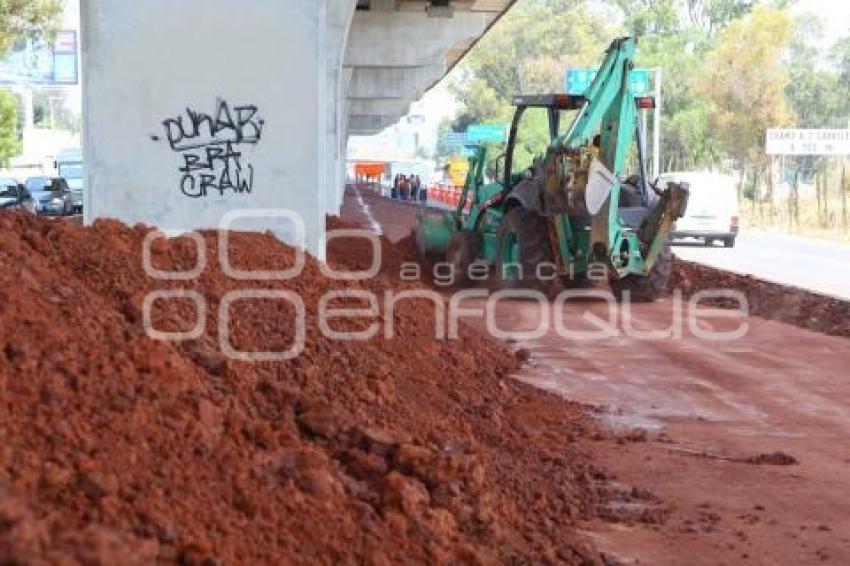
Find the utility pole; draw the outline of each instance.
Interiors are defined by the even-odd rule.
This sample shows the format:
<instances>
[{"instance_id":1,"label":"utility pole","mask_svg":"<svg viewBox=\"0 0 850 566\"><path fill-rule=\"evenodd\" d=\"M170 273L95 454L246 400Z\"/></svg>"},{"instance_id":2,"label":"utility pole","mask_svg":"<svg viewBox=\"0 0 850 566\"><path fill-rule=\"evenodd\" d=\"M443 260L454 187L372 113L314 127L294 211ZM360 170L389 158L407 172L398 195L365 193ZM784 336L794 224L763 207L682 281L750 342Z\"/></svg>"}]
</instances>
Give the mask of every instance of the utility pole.
<instances>
[{"instance_id":1,"label":"utility pole","mask_svg":"<svg viewBox=\"0 0 850 566\"><path fill-rule=\"evenodd\" d=\"M654 83L655 91L655 106L653 132L653 180L658 178L661 174L660 167L661 160L660 151L661 127L662 99L662 91L661 87L662 79L662 69L658 67L654 69L655 73Z\"/></svg>"}]
</instances>

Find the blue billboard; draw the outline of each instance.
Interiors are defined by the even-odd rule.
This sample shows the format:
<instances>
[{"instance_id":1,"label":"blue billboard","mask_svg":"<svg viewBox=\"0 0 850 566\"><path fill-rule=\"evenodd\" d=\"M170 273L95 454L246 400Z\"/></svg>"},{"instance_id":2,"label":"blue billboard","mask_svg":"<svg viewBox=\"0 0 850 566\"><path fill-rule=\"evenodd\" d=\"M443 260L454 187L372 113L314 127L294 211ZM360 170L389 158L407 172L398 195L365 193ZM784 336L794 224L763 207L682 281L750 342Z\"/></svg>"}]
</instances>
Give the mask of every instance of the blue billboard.
<instances>
[{"instance_id":1,"label":"blue billboard","mask_svg":"<svg viewBox=\"0 0 850 566\"><path fill-rule=\"evenodd\" d=\"M62 30L57 33L53 43L49 44L37 39L26 39L14 46L6 57L0 61L0 84L47 85L77 85L79 81L79 63L78 38L76 30Z\"/></svg>"}]
</instances>

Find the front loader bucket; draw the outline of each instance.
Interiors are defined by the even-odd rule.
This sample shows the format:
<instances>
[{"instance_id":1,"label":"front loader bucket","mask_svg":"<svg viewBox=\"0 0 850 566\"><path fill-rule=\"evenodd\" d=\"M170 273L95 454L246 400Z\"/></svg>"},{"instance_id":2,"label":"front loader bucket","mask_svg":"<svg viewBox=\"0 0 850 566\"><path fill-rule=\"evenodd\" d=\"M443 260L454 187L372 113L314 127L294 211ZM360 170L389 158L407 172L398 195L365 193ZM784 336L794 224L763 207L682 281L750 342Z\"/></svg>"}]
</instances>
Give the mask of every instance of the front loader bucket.
<instances>
[{"instance_id":1,"label":"front loader bucket","mask_svg":"<svg viewBox=\"0 0 850 566\"><path fill-rule=\"evenodd\" d=\"M414 231L414 235L417 247L421 255L432 260L444 260L449 241L456 230L456 225L454 216L451 212L425 209L420 211L417 215Z\"/></svg>"}]
</instances>

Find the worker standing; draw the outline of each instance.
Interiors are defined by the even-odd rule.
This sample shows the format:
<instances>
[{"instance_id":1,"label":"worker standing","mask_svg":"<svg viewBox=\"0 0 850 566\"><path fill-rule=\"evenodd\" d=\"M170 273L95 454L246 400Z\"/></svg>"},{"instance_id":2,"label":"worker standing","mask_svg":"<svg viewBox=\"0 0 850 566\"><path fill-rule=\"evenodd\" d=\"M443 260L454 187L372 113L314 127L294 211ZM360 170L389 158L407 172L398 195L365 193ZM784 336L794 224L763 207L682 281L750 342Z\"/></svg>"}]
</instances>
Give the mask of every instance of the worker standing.
<instances>
[{"instance_id":1,"label":"worker standing","mask_svg":"<svg viewBox=\"0 0 850 566\"><path fill-rule=\"evenodd\" d=\"M411 196L411 200L416 201L420 201L421 181L418 175L414 175L412 178Z\"/></svg>"}]
</instances>

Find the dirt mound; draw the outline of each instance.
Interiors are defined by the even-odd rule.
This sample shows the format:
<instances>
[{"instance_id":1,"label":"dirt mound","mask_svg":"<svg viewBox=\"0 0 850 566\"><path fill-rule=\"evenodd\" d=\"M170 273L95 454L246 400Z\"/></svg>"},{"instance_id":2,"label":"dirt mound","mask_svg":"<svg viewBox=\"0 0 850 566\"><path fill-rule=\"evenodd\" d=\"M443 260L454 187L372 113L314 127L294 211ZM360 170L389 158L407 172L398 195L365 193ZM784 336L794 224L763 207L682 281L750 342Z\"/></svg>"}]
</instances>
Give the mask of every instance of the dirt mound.
<instances>
[{"instance_id":1,"label":"dirt mound","mask_svg":"<svg viewBox=\"0 0 850 566\"><path fill-rule=\"evenodd\" d=\"M434 306L426 299L399 300L394 311L381 310L377 322L394 322L395 338L378 335L366 341L343 342L326 338L319 324L320 301L327 291L342 289L372 292L382 301L386 293L422 288L401 283L390 272L366 282L332 282L309 257L301 276L287 281L238 281L225 276L218 265L218 235L203 234L208 267L190 281L156 280L142 270L142 245L148 230L107 221L88 228L17 214L0 215L0 563L134 564L155 562L195 564L326 563L580 563L597 558L575 534L576 522L595 507L594 482L605 475L587 464L578 440L594 430L578 406L506 379L519 361L497 344L461 326L459 341L434 338ZM222 355L218 335L220 303L234 290L294 292L303 299L306 325L304 352L289 361L242 362ZM286 350L297 337L295 309L285 301L259 299L232 303L229 344L242 351ZM198 338L182 342L154 341L144 332L144 305L150 291L195 290L207 305L207 318ZM269 235L231 233L229 251L239 269L281 269L294 263L294 253ZM154 301L150 320L158 331L190 331L198 321L193 298ZM151 264L165 271L190 270L199 255L192 239L155 240ZM336 250L335 266L361 265L371 250L352 245ZM369 320L329 320L334 330L369 330ZM405 260L399 252L388 263Z\"/></svg>"},{"instance_id":2,"label":"dirt mound","mask_svg":"<svg viewBox=\"0 0 850 566\"><path fill-rule=\"evenodd\" d=\"M850 336L850 302L787 286L769 282L750 276L733 273L677 259L674 264L669 290L681 290L684 296L688 297L701 290L728 289L742 292L748 299L750 314L764 318L786 323L835 336ZM737 303L719 299L712 302L721 307L730 306L737 308Z\"/></svg>"}]
</instances>

